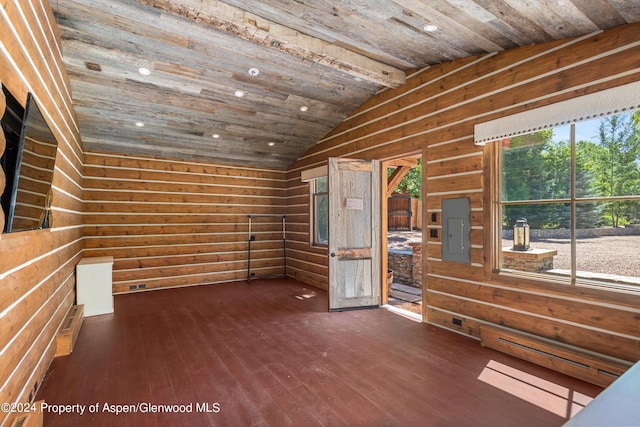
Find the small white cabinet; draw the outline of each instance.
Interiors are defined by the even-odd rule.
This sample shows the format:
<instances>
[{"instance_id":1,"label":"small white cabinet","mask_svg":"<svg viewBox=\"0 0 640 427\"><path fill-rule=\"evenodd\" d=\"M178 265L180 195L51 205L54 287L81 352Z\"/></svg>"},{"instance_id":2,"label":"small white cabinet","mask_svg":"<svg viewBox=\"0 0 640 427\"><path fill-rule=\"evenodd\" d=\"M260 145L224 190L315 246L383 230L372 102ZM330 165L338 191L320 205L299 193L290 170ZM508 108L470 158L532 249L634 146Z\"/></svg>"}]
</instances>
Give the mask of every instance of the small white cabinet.
<instances>
[{"instance_id":1,"label":"small white cabinet","mask_svg":"<svg viewBox=\"0 0 640 427\"><path fill-rule=\"evenodd\" d=\"M112 285L112 275L113 257L109 256L107 257L94 257L84 258L80 260L76 267L76 290L77 304L84 304L84 315L85 317L111 313L114 311Z\"/></svg>"}]
</instances>

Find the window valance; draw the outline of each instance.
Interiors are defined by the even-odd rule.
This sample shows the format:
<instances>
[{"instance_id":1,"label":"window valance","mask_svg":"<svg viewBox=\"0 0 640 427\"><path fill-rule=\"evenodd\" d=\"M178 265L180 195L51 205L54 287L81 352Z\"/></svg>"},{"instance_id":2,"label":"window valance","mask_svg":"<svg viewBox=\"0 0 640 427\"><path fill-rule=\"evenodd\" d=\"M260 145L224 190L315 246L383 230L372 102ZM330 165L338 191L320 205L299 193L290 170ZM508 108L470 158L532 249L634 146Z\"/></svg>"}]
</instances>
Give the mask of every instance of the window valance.
<instances>
[{"instance_id":1,"label":"window valance","mask_svg":"<svg viewBox=\"0 0 640 427\"><path fill-rule=\"evenodd\" d=\"M525 134L541 130L592 119L634 109L640 108L640 81L628 84L567 100L478 124L474 128L474 144L479 145L484 145L488 142Z\"/></svg>"}]
</instances>

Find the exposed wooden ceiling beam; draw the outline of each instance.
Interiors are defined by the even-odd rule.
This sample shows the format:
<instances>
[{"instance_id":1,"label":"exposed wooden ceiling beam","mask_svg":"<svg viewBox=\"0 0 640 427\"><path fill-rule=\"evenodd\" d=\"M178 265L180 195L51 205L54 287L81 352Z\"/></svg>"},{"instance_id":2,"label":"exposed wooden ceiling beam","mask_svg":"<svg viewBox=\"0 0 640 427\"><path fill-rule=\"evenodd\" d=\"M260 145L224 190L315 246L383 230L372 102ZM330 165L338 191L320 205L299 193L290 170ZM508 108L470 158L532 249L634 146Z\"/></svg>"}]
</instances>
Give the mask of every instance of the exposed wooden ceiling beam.
<instances>
[{"instance_id":1,"label":"exposed wooden ceiling beam","mask_svg":"<svg viewBox=\"0 0 640 427\"><path fill-rule=\"evenodd\" d=\"M411 167L405 166L401 166L396 169L388 179L387 192L387 197L391 196L391 195L395 189L404 177L411 169Z\"/></svg>"},{"instance_id":2,"label":"exposed wooden ceiling beam","mask_svg":"<svg viewBox=\"0 0 640 427\"><path fill-rule=\"evenodd\" d=\"M143 4L154 7L163 11L184 17L205 25L255 43L310 61L338 69L350 75L388 87L398 87L405 82L406 74L401 70L318 38L312 37L245 11L220 1L210 0L137 0Z\"/></svg>"},{"instance_id":3,"label":"exposed wooden ceiling beam","mask_svg":"<svg viewBox=\"0 0 640 427\"><path fill-rule=\"evenodd\" d=\"M386 162L387 167L393 167L406 166L410 168L412 168L416 167L418 162L418 158L406 157L408 158L403 158L390 160Z\"/></svg>"}]
</instances>

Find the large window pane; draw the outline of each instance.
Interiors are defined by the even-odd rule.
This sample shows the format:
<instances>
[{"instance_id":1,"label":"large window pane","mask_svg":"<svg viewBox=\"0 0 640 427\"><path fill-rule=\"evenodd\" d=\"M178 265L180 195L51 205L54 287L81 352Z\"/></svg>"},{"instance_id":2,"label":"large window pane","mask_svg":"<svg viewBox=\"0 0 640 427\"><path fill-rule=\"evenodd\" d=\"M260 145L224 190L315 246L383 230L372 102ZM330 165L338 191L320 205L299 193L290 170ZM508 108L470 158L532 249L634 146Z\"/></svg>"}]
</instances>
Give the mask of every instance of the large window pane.
<instances>
[{"instance_id":1,"label":"large window pane","mask_svg":"<svg viewBox=\"0 0 640 427\"><path fill-rule=\"evenodd\" d=\"M604 118L577 123L575 126L577 151L576 166L577 197L602 197L640 195L640 170L639 166L640 152L640 142L637 127L631 113L623 113Z\"/></svg>"},{"instance_id":2,"label":"large window pane","mask_svg":"<svg viewBox=\"0 0 640 427\"><path fill-rule=\"evenodd\" d=\"M570 127L566 126L515 137L501 141L502 147L502 201L550 200L570 197L570 161L571 157L570 140Z\"/></svg>"},{"instance_id":3,"label":"large window pane","mask_svg":"<svg viewBox=\"0 0 640 427\"><path fill-rule=\"evenodd\" d=\"M314 213L315 223L315 234L314 243L319 244L328 244L328 194L326 193L314 195L314 203L315 209Z\"/></svg>"},{"instance_id":4,"label":"large window pane","mask_svg":"<svg viewBox=\"0 0 640 427\"><path fill-rule=\"evenodd\" d=\"M607 281L640 284L640 259L638 255L640 246L640 225L628 224L624 227L599 226L594 228L576 227L576 277ZM625 210L630 205L638 206L639 201L633 202L583 203L577 204L576 209L584 215L595 218L600 217L607 209L621 211Z\"/></svg>"},{"instance_id":5,"label":"large window pane","mask_svg":"<svg viewBox=\"0 0 640 427\"><path fill-rule=\"evenodd\" d=\"M326 193L328 190L328 178L326 177L320 177L315 180L315 192L318 193Z\"/></svg>"},{"instance_id":6,"label":"large window pane","mask_svg":"<svg viewBox=\"0 0 640 427\"><path fill-rule=\"evenodd\" d=\"M502 168L501 181L502 262L499 268L514 272L521 271L551 274L574 278L577 283L596 280L607 286L612 283L640 285L640 259L637 254L640 246L640 114L628 112L506 139L501 141ZM513 251L513 226L519 218L526 218L530 228L530 249L526 251Z\"/></svg>"},{"instance_id":7,"label":"large window pane","mask_svg":"<svg viewBox=\"0 0 640 427\"><path fill-rule=\"evenodd\" d=\"M503 206L502 243L502 269L541 273L550 273L566 275L570 275L571 261L571 251L570 228L565 223L564 219L570 216L570 206L565 203L548 203L546 204L535 204ZM512 251L513 245L513 227L516 220L521 218L526 218L529 225L530 239L530 250L524 252ZM556 225L551 227L552 223Z\"/></svg>"}]
</instances>

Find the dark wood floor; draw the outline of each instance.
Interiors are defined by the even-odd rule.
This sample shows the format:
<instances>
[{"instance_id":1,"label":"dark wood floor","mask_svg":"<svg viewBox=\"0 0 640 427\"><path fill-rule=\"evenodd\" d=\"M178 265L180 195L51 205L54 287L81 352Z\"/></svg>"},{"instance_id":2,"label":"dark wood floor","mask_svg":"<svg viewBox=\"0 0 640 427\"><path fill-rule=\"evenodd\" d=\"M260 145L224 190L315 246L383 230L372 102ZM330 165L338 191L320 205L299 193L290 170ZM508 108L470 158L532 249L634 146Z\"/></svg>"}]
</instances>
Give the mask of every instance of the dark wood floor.
<instances>
[{"instance_id":1,"label":"dark wood floor","mask_svg":"<svg viewBox=\"0 0 640 427\"><path fill-rule=\"evenodd\" d=\"M322 426L539 426L561 426L575 403L600 392L599 388L485 348L475 340L425 324L417 323L383 309L327 313L327 293L289 280L257 280L250 284L240 283L162 290L115 297L115 314L86 318L73 355L55 359L36 397L52 404L99 404L99 409L94 413L57 415L45 412L45 426ZM116 415L105 410L104 403L127 405L169 404L184 405L185 414L143 413ZM203 403L212 411L219 405L219 412L203 412Z\"/></svg>"}]
</instances>

